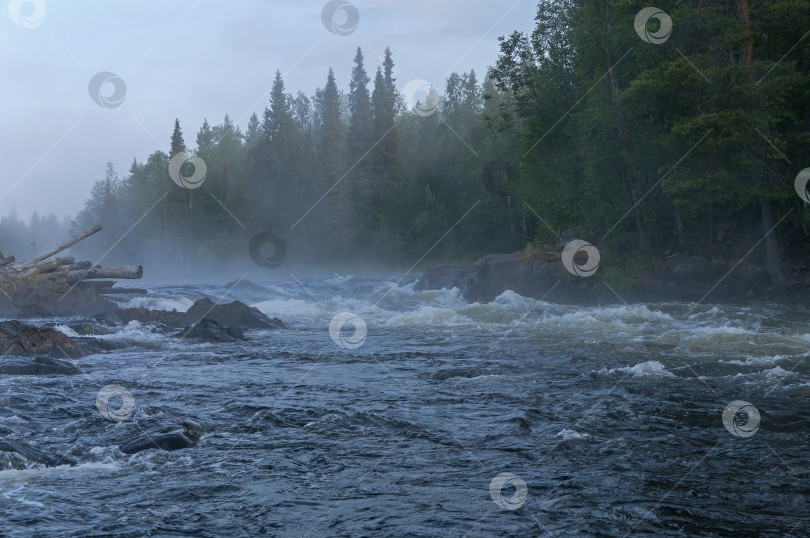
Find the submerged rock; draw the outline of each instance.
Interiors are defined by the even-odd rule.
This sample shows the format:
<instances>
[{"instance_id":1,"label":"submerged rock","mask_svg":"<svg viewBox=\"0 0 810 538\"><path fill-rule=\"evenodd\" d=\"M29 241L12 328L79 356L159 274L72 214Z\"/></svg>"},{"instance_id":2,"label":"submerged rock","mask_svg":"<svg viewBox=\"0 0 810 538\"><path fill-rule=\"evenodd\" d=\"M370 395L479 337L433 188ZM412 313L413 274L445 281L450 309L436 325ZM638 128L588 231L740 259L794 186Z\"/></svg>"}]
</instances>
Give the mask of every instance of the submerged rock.
<instances>
[{"instance_id":1,"label":"submerged rock","mask_svg":"<svg viewBox=\"0 0 810 538\"><path fill-rule=\"evenodd\" d=\"M76 465L75 461L60 455L49 454L36 449L20 441L4 440L0 438L0 470L15 469L24 469L29 467L31 462L43 464L50 467L61 465Z\"/></svg>"},{"instance_id":2,"label":"submerged rock","mask_svg":"<svg viewBox=\"0 0 810 538\"><path fill-rule=\"evenodd\" d=\"M70 362L46 357L37 357L32 360L18 359L0 359L0 374L7 375L73 375L83 373L81 369Z\"/></svg>"},{"instance_id":3,"label":"submerged rock","mask_svg":"<svg viewBox=\"0 0 810 538\"><path fill-rule=\"evenodd\" d=\"M178 424L170 425L141 435L134 439L122 443L119 448L123 453L132 454L151 449L156 449L168 451L172 451L195 446L204 431L202 425L192 420L185 420Z\"/></svg>"}]
</instances>

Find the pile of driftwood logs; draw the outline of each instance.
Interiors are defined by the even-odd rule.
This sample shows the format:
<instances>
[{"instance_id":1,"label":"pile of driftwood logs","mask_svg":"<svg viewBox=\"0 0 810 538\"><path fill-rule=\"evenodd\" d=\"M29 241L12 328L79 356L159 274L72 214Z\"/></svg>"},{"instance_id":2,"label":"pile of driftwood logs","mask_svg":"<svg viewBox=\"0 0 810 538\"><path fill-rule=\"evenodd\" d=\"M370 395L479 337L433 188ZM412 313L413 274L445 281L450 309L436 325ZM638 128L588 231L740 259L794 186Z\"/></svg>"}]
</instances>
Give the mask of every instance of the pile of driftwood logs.
<instances>
[{"instance_id":1,"label":"pile of driftwood logs","mask_svg":"<svg viewBox=\"0 0 810 538\"><path fill-rule=\"evenodd\" d=\"M103 229L98 225L53 249L24 262L17 263L13 256L3 258L0 253L0 305L30 315L54 313L52 310L70 314L72 306L76 306L76 298L67 298L72 293L80 297L83 304L97 295L129 293L145 294L146 290L141 289L121 288L112 289L115 282L107 279L140 279L143 275L143 266L104 268L87 261L76 261L71 257L55 257L61 252ZM57 308L49 308L57 303L66 303ZM86 311L85 307L77 310Z\"/></svg>"}]
</instances>

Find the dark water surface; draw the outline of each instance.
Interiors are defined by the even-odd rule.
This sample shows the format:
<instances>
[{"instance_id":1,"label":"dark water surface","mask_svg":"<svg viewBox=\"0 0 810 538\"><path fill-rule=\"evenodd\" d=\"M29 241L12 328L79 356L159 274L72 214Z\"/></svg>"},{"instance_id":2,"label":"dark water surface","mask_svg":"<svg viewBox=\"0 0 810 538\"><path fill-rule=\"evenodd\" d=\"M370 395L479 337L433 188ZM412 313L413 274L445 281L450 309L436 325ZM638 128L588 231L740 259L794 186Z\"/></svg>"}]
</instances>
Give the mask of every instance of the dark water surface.
<instances>
[{"instance_id":1,"label":"dark water surface","mask_svg":"<svg viewBox=\"0 0 810 538\"><path fill-rule=\"evenodd\" d=\"M810 535L810 359L810 308L770 304L730 305L646 304L580 308L539 302L507 292L489 304L468 304L453 290L414 292L411 281L339 276L301 281L239 283L224 300L239 299L287 322L288 330L247 332L248 341L234 344L202 344L176 340L135 322L101 337L130 343L125 350L89 356L76 361L87 373L74 376L0 377L0 431L4 437L74 458L79 465L46 468L38 464L0 472L0 535L7 536L257 536L440 536ZM207 429L196 447L172 452L150 450L132 455L121 454L118 444L153 425L184 418L199 420ZM151 287L149 296L131 300L131 305L185 310L197 297L223 298L231 285ZM120 385L132 394L135 409L126 421L105 420L95 405L102 386ZM342 348L330 338L329 323L340 312L351 312L367 323L368 335L357 349ZM726 405L738 400L748 402L760 412L759 430L747 437L731 434L721 418ZM79 320L42 321L71 334ZM737 413L736 424L744 436L752 414ZM349 323L342 342L354 347Z\"/></svg>"}]
</instances>

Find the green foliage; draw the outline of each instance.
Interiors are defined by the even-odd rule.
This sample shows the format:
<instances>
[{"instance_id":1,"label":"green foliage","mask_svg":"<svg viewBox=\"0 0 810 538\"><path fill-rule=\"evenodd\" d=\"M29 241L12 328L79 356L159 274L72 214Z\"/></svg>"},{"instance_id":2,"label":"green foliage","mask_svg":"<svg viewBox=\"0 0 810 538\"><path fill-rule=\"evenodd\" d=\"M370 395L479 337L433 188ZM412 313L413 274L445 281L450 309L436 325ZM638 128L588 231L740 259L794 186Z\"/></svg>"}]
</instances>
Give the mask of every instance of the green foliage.
<instances>
[{"instance_id":1,"label":"green foliage","mask_svg":"<svg viewBox=\"0 0 810 538\"><path fill-rule=\"evenodd\" d=\"M657 45L640 40L633 27L635 16L646 4L640 0L541 0L533 33L502 36L498 60L481 82L475 72L450 74L437 113L423 118L405 110L396 85L394 56L388 48L371 81L361 49L357 50L347 93L342 93L331 69L312 97L288 93L278 71L264 113L251 115L244 134L227 115L219 126L204 122L197 134L194 152L206 161L208 174L202 187L188 192L168 178L168 158L186 145L176 119L168 154L157 150L143 164L135 161L122 181L110 165L73 223L76 232L99 222L112 231L107 243L94 242L99 254L123 236L109 256L132 259L155 246L182 265L195 258L234 256L256 230L272 230L285 236L293 256L324 262L349 262L364 255L408 266L440 241L428 259L469 259L486 253L516 251L527 244L552 245L569 228L601 248L608 278L626 283L665 251L712 252L715 230L741 228L760 235L768 225L766 205L777 218L792 207L794 212L779 231L784 252L795 260L807 256L810 212L796 197L791 184L797 172L810 164L810 39L800 39L810 24L805 2L765 0L750 3L750 21L741 21L735 0L679 3L668 11L675 28L669 40Z\"/></svg>"}]
</instances>

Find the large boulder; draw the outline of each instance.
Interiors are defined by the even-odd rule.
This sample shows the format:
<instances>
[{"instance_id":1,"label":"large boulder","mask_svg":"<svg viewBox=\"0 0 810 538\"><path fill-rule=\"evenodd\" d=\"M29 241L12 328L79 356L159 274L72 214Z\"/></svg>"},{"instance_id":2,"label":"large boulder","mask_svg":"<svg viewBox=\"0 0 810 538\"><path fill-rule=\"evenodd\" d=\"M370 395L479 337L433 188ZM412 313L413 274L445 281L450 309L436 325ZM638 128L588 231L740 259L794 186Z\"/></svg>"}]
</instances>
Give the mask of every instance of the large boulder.
<instances>
[{"instance_id":1,"label":"large boulder","mask_svg":"<svg viewBox=\"0 0 810 538\"><path fill-rule=\"evenodd\" d=\"M284 324L277 318L270 318L260 311L239 301L218 305L209 299L205 298L195 302L185 314L185 322L189 325L195 324L204 318L215 321L224 327L237 328L247 328L268 329L285 328Z\"/></svg>"},{"instance_id":2,"label":"large boulder","mask_svg":"<svg viewBox=\"0 0 810 538\"><path fill-rule=\"evenodd\" d=\"M46 357L37 357L32 360L13 358L0 358L0 374L7 375L73 375L82 373L82 370L70 362Z\"/></svg>"},{"instance_id":3,"label":"large boulder","mask_svg":"<svg viewBox=\"0 0 810 538\"><path fill-rule=\"evenodd\" d=\"M188 331L204 319L215 322L220 327L240 331L244 329L268 329L285 328L283 322L277 318L270 318L257 309L238 301L220 305L207 298L196 301L186 313L174 311L152 310L144 308L133 308L119 309L104 315L105 319L113 322L126 324L132 321L161 324L167 327L176 329L184 328ZM219 327L209 324L201 329L216 331ZM233 338L242 338L233 334Z\"/></svg>"},{"instance_id":4,"label":"large boulder","mask_svg":"<svg viewBox=\"0 0 810 538\"><path fill-rule=\"evenodd\" d=\"M60 332L53 329L37 327L23 324L15 320L0 322L0 354L9 355L23 355L27 356L40 355L45 355L57 352L70 357L79 357L87 354L86 350L77 342Z\"/></svg>"}]
</instances>

